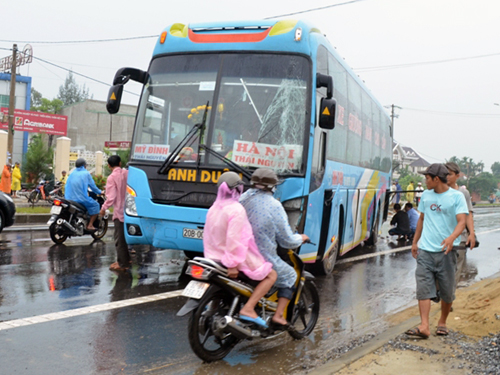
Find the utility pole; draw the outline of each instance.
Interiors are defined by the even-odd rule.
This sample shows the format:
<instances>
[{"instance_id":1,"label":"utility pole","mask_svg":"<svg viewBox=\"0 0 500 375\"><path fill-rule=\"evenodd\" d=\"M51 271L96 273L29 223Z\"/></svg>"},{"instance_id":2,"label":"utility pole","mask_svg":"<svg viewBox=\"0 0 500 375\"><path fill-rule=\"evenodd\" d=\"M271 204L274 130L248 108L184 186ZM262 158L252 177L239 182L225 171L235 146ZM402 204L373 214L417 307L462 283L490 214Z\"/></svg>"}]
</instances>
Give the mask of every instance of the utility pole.
<instances>
[{"instance_id":1,"label":"utility pole","mask_svg":"<svg viewBox=\"0 0 500 375\"><path fill-rule=\"evenodd\" d=\"M11 159L6 161L12 164L13 152L14 123L15 97L16 76L17 58L17 44L14 44L13 47L12 61L11 70L11 77L10 96L9 100L8 121L8 127L9 125L8 134L8 138L7 149Z\"/></svg>"},{"instance_id":2,"label":"utility pole","mask_svg":"<svg viewBox=\"0 0 500 375\"><path fill-rule=\"evenodd\" d=\"M399 117L399 115L395 114L395 108L402 109L402 107L397 106L393 104L391 106L391 136L393 136L394 132L394 119Z\"/></svg>"}]
</instances>

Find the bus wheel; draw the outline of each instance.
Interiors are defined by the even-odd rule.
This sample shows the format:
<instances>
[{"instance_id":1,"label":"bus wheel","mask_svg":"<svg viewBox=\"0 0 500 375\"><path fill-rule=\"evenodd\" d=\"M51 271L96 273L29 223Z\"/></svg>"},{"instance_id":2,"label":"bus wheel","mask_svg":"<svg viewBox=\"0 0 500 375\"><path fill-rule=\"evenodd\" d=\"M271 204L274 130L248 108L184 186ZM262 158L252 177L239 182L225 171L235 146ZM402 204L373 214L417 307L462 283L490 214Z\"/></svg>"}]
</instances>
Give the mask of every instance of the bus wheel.
<instances>
[{"instance_id":1,"label":"bus wheel","mask_svg":"<svg viewBox=\"0 0 500 375\"><path fill-rule=\"evenodd\" d=\"M326 257L321 260L317 260L310 268L311 272L316 275L330 275L333 271L337 258L339 249L339 245L340 241L337 241Z\"/></svg>"},{"instance_id":2,"label":"bus wheel","mask_svg":"<svg viewBox=\"0 0 500 375\"><path fill-rule=\"evenodd\" d=\"M370 236L365 242L366 245L371 246L376 245L377 241L378 243L379 222L378 218L375 214L374 218L375 222L373 223L372 228L370 232Z\"/></svg>"}]
</instances>

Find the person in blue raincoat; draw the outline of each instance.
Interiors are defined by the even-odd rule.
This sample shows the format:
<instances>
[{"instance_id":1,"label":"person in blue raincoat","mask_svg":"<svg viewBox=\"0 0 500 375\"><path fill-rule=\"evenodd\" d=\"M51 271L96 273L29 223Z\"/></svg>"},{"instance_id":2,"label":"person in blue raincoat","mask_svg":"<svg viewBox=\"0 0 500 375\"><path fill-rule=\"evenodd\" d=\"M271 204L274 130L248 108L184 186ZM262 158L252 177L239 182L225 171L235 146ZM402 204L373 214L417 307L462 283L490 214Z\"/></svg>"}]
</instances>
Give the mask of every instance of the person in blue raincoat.
<instances>
[{"instance_id":1,"label":"person in blue raincoat","mask_svg":"<svg viewBox=\"0 0 500 375\"><path fill-rule=\"evenodd\" d=\"M310 238L306 235L292 232L285 210L279 201L272 196L275 186L279 183L277 175L271 169L260 168L253 172L251 179L251 188L240 197L240 202L245 209L252 228L254 237L258 248L265 260L273 264L273 268L277 273L277 280L275 284L278 288L278 303L276 312L272 319L273 326L279 329L288 327L288 323L284 316L284 311L293 294L297 276L294 268L281 259L277 252L278 246L288 249L296 249Z\"/></svg>"},{"instance_id":2,"label":"person in blue raincoat","mask_svg":"<svg viewBox=\"0 0 500 375\"><path fill-rule=\"evenodd\" d=\"M93 224L99 213L100 209L99 203L88 195L88 187L96 194L99 195L103 192L96 186L91 174L86 169L86 163L85 159L81 158L75 161L75 165L76 169L69 175L65 185L65 198L76 202L86 207L90 218L86 229L90 231L95 231Z\"/></svg>"}]
</instances>

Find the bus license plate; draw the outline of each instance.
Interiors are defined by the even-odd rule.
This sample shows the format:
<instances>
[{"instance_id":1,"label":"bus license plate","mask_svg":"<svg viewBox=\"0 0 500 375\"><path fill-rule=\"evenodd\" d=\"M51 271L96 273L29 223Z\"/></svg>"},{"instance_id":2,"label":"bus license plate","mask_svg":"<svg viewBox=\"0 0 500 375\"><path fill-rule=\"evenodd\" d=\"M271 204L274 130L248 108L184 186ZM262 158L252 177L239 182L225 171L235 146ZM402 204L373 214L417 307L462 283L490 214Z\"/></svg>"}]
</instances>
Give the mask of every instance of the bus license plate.
<instances>
[{"instance_id":1,"label":"bus license plate","mask_svg":"<svg viewBox=\"0 0 500 375\"><path fill-rule=\"evenodd\" d=\"M202 240L203 238L203 229L199 229L183 228L183 237L187 238L198 239Z\"/></svg>"},{"instance_id":2,"label":"bus license plate","mask_svg":"<svg viewBox=\"0 0 500 375\"><path fill-rule=\"evenodd\" d=\"M209 286L211 284L196 281L192 280L188 284L184 290L183 289L182 295L190 298L199 299L201 298Z\"/></svg>"},{"instance_id":3,"label":"bus license plate","mask_svg":"<svg viewBox=\"0 0 500 375\"><path fill-rule=\"evenodd\" d=\"M50 213L53 215L53 214L58 215L59 215L62 209L62 207L60 206L52 206L51 209Z\"/></svg>"}]
</instances>

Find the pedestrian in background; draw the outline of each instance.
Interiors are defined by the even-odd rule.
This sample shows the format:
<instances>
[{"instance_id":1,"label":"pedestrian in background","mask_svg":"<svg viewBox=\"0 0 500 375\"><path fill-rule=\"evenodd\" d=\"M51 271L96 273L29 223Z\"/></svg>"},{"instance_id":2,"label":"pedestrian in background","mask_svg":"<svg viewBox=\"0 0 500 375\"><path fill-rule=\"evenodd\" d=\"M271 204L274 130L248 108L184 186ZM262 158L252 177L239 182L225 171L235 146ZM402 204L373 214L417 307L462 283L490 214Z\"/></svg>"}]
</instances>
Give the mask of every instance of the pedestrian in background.
<instances>
[{"instance_id":1,"label":"pedestrian in background","mask_svg":"<svg viewBox=\"0 0 500 375\"><path fill-rule=\"evenodd\" d=\"M460 175L460 168L455 162L448 162L444 165L447 167L449 173L447 177L448 185L451 188L457 190L463 194L466 201L469 213L467 217L466 225L466 229L461 233L460 242L457 249L458 258L457 259L457 268L455 276L455 288L456 290L465 262L467 247L468 245L472 251L475 246L475 233L473 215L473 208L470 194L465 186L458 186L457 181Z\"/></svg>"},{"instance_id":2,"label":"pedestrian in background","mask_svg":"<svg viewBox=\"0 0 500 375\"><path fill-rule=\"evenodd\" d=\"M106 210L113 206L114 238L115 246L118 260L110 265L110 270L117 271L127 271L130 267L130 256L124 233L124 209L128 172L129 171L121 168L121 158L117 155L113 155L108 158L108 166L112 171L107 180L105 191L106 196L106 200L102 206L99 214L103 216Z\"/></svg>"},{"instance_id":3,"label":"pedestrian in background","mask_svg":"<svg viewBox=\"0 0 500 375\"><path fill-rule=\"evenodd\" d=\"M67 173L64 169L61 173L62 176L61 177L59 181L61 182L61 188L63 195L65 191L65 187L67 179Z\"/></svg>"},{"instance_id":4,"label":"pedestrian in background","mask_svg":"<svg viewBox=\"0 0 500 375\"><path fill-rule=\"evenodd\" d=\"M420 215L419 214L413 207L412 203L407 203L405 204L404 209L408 215L410 227L410 232L412 236L413 236L416 230L417 223Z\"/></svg>"},{"instance_id":5,"label":"pedestrian in background","mask_svg":"<svg viewBox=\"0 0 500 375\"><path fill-rule=\"evenodd\" d=\"M21 188L21 182L22 174L21 176L20 166L19 162L16 162L14 167L12 171L12 182L11 186L12 194L14 198L17 198L17 192L22 189Z\"/></svg>"},{"instance_id":6,"label":"pedestrian in background","mask_svg":"<svg viewBox=\"0 0 500 375\"><path fill-rule=\"evenodd\" d=\"M9 163L5 165L1 176L0 189L2 191L5 193L10 195L11 191L11 183L12 185L11 176L11 163L10 165Z\"/></svg>"},{"instance_id":7,"label":"pedestrian in background","mask_svg":"<svg viewBox=\"0 0 500 375\"><path fill-rule=\"evenodd\" d=\"M389 230L389 235L398 235L398 239L405 237L410 234L410 225L409 218L406 212L401 209L401 205L397 202L394 206L395 214L392 218L390 224L394 227Z\"/></svg>"},{"instance_id":8,"label":"pedestrian in background","mask_svg":"<svg viewBox=\"0 0 500 375\"><path fill-rule=\"evenodd\" d=\"M407 201L407 202L412 203L413 203L414 199L414 194L413 190L415 189L414 187L414 183L412 180L408 186L407 186L406 190L411 191L411 192L406 193Z\"/></svg>"},{"instance_id":9,"label":"pedestrian in background","mask_svg":"<svg viewBox=\"0 0 500 375\"><path fill-rule=\"evenodd\" d=\"M417 184L415 196L415 202L417 206L418 207L422 194L424 190L421 182L418 182Z\"/></svg>"},{"instance_id":10,"label":"pedestrian in background","mask_svg":"<svg viewBox=\"0 0 500 375\"><path fill-rule=\"evenodd\" d=\"M396 179L396 196L395 203L400 203L401 195L402 188L398 181Z\"/></svg>"},{"instance_id":11,"label":"pedestrian in background","mask_svg":"<svg viewBox=\"0 0 500 375\"><path fill-rule=\"evenodd\" d=\"M455 276L457 255L456 248L460 243L460 235L465 227L468 208L463 194L447 186L448 169L442 164L435 163L429 166L425 171L420 173L425 175L428 190L423 193L418 209L420 214L412 245L412 255L417 260L416 273L416 295L419 307L421 321L420 325L405 332L409 336L414 336L426 339L430 336L429 314L430 316L431 299L437 297L437 285L439 289L441 300L441 312L436 331L436 335L448 335L449 331L446 323L455 295Z\"/></svg>"}]
</instances>

